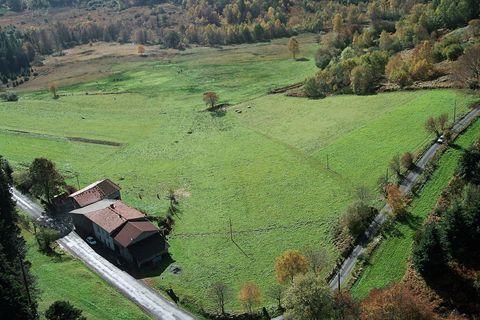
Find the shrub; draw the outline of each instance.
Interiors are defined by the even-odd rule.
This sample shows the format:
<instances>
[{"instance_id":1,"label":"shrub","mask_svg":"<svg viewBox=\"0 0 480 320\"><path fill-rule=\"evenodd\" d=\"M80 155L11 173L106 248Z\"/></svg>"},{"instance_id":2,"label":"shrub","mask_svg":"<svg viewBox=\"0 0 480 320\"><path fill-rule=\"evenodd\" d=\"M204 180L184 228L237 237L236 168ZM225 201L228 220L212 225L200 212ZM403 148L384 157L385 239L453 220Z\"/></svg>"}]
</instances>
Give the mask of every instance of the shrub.
<instances>
[{"instance_id":1,"label":"shrub","mask_svg":"<svg viewBox=\"0 0 480 320\"><path fill-rule=\"evenodd\" d=\"M413 158L413 156L411 152L408 152L404 153L401 159L401 165L406 169L412 169L414 165Z\"/></svg>"},{"instance_id":2,"label":"shrub","mask_svg":"<svg viewBox=\"0 0 480 320\"><path fill-rule=\"evenodd\" d=\"M454 44L450 45L444 49L444 54L447 59L451 61L455 61L456 60L462 55L464 51L463 47L459 44Z\"/></svg>"},{"instance_id":3,"label":"shrub","mask_svg":"<svg viewBox=\"0 0 480 320\"><path fill-rule=\"evenodd\" d=\"M327 48L325 47L320 47L317 51L315 55L315 62L317 67L321 69L322 69L326 68L334 57L338 54L336 50Z\"/></svg>"},{"instance_id":4,"label":"shrub","mask_svg":"<svg viewBox=\"0 0 480 320\"><path fill-rule=\"evenodd\" d=\"M423 81L430 80L434 75L434 68L432 64L430 63L425 59L420 59L411 65L410 70L410 74L412 79L415 80Z\"/></svg>"},{"instance_id":5,"label":"shrub","mask_svg":"<svg viewBox=\"0 0 480 320\"><path fill-rule=\"evenodd\" d=\"M375 88L375 76L372 69L369 66L359 65L352 70L350 79L353 92L358 95L363 95L373 93Z\"/></svg>"},{"instance_id":6,"label":"shrub","mask_svg":"<svg viewBox=\"0 0 480 320\"><path fill-rule=\"evenodd\" d=\"M341 218L340 223L344 229L348 230L348 233L355 239L359 238L366 230L377 213L377 210L367 205L364 202L358 201L350 205L345 213Z\"/></svg>"},{"instance_id":7,"label":"shrub","mask_svg":"<svg viewBox=\"0 0 480 320\"><path fill-rule=\"evenodd\" d=\"M18 101L18 97L16 93L12 92L9 92L2 94L1 97L4 101L11 102L13 102Z\"/></svg>"},{"instance_id":8,"label":"shrub","mask_svg":"<svg viewBox=\"0 0 480 320\"><path fill-rule=\"evenodd\" d=\"M303 90L305 94L308 98L315 99L323 98L326 96L316 78L312 77L313 78L308 78L305 82L304 87L303 85Z\"/></svg>"}]
</instances>

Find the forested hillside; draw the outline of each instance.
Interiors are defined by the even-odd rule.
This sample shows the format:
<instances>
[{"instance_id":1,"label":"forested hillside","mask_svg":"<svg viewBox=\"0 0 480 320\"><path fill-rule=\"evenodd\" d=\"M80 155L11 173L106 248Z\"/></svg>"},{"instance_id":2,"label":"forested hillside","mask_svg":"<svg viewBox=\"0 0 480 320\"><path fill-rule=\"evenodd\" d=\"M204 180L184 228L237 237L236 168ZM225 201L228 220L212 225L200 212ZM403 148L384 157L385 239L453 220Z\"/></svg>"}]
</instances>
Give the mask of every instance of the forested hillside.
<instances>
[{"instance_id":1,"label":"forested hillside","mask_svg":"<svg viewBox=\"0 0 480 320\"><path fill-rule=\"evenodd\" d=\"M265 41L275 38L289 36L302 32L329 33L328 38L323 40L327 49L322 53L317 65L330 62L328 56L333 56L352 44L361 50L380 45L385 50L398 51L412 47L424 40L435 39L440 35L438 30L443 28L452 29L466 25L471 20L478 17L480 4L475 0L436 0L432 1L412 0L338 1L262 0L208 1L204 0L170 1L142 1L2 0L0 5L6 13L0 20L1 31L0 48L3 54L0 66L1 80L5 83L12 79L12 87L28 79L30 64L39 60L42 55L51 54L76 45L99 41L146 44L160 44L166 47L182 49L192 44L206 45L210 46Z\"/></svg>"}]
</instances>

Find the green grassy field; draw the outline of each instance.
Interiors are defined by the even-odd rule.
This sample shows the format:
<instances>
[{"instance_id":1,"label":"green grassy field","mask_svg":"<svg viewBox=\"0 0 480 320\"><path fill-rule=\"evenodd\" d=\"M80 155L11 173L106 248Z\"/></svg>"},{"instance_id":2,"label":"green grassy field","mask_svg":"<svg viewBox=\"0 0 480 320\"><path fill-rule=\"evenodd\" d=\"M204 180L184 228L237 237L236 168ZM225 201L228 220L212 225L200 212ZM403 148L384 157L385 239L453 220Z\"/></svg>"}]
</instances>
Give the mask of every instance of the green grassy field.
<instances>
[{"instance_id":1,"label":"green grassy field","mask_svg":"<svg viewBox=\"0 0 480 320\"><path fill-rule=\"evenodd\" d=\"M410 215L408 221L396 223L394 229L389 231L379 247L374 253L369 264L365 269L363 273L352 289L353 295L357 298L364 298L374 288L382 288L393 282L400 280L405 273L412 246L415 233L422 224L427 215L433 210L440 195L452 177L457 166L458 161L461 155L462 149L449 148L439 161L438 166L431 178L426 184L418 197L413 200L409 210ZM480 123L478 120L470 129L457 139L456 144L463 148L467 148L480 136Z\"/></svg>"},{"instance_id":2,"label":"green grassy field","mask_svg":"<svg viewBox=\"0 0 480 320\"><path fill-rule=\"evenodd\" d=\"M27 258L32 264L31 270L36 279L36 284L39 291L38 303L41 316L55 300L66 300L73 304L74 306L83 310L83 315L90 319L106 320L107 319L121 319L128 320L149 319L138 306L131 302L122 295L102 279L92 272L84 265L67 254L62 254L61 260L46 256L39 251L33 235L29 232L25 231L21 232L27 243L28 249Z\"/></svg>"},{"instance_id":3,"label":"green grassy field","mask_svg":"<svg viewBox=\"0 0 480 320\"><path fill-rule=\"evenodd\" d=\"M422 129L427 116L451 112L455 100L458 114L466 112L475 97L451 90L393 93L370 96L338 96L316 101L265 94L269 88L297 82L314 73L313 53L316 45L313 36L301 36L301 45L309 61L294 61L288 58L285 39L263 44L234 46L223 49L199 48L185 51L168 62L150 62L119 65L117 76L59 90L70 95L54 101L47 92L24 93L18 103L0 103L0 152L19 168L29 163L34 157L46 156L57 162L60 169L69 176L69 183L76 184L73 174L78 173L82 186L106 176L120 183L125 201L151 214L164 215L168 202L163 199L169 187L184 189L184 195L174 231L169 239L171 256L182 269L180 276L165 272L151 281L158 287L172 287L180 295L203 301L205 289L213 282L223 280L236 292L245 281L257 281L264 291L274 282L273 265L276 256L288 249L300 249L306 245L325 247L334 259L337 254L332 243L331 228L353 197L352 191L357 185L366 184L372 187L394 153L417 150L431 139ZM218 91L222 101L237 104L225 113L211 114L203 111L202 91ZM116 147L68 141L65 137L79 137L120 142L122 146ZM243 252L230 241L229 220L233 225L235 240ZM91 95L96 91L128 93L110 95ZM14 133L6 129L30 131L37 134ZM227 307L239 309L239 304L232 300ZM325 167L328 154L331 168Z\"/></svg>"}]
</instances>

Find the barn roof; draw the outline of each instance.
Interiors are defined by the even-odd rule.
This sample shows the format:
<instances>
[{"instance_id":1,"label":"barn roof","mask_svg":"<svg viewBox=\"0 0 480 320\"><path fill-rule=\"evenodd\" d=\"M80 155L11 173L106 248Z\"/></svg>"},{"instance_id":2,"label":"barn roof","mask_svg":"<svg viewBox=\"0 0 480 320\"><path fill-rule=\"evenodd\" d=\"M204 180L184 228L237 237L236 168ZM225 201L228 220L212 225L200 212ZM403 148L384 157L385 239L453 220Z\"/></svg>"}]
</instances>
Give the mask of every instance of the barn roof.
<instances>
[{"instance_id":1,"label":"barn roof","mask_svg":"<svg viewBox=\"0 0 480 320\"><path fill-rule=\"evenodd\" d=\"M108 179L104 179L95 182L68 196L73 199L81 207L83 207L91 204L106 198L120 190L119 186Z\"/></svg>"},{"instance_id":2,"label":"barn roof","mask_svg":"<svg viewBox=\"0 0 480 320\"><path fill-rule=\"evenodd\" d=\"M119 200L115 200L105 199L89 205L85 207L70 211L74 214L82 214L96 224L111 234L125 223L128 221L143 220L146 218L143 213L127 205Z\"/></svg>"},{"instance_id":3,"label":"barn roof","mask_svg":"<svg viewBox=\"0 0 480 320\"><path fill-rule=\"evenodd\" d=\"M160 230L154 225L148 221L130 221L125 224L120 230L114 238L118 243L124 247L128 246L135 242L138 237L144 234L152 234L157 232Z\"/></svg>"}]
</instances>

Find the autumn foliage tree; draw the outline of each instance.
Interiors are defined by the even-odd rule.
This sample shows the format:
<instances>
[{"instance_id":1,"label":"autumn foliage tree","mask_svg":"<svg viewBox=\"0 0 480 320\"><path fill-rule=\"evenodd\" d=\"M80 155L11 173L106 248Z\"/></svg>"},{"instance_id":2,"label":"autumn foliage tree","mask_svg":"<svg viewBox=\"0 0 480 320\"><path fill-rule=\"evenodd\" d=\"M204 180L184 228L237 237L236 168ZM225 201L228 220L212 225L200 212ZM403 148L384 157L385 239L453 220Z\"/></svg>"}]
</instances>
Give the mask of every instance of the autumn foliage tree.
<instances>
[{"instance_id":1,"label":"autumn foliage tree","mask_svg":"<svg viewBox=\"0 0 480 320\"><path fill-rule=\"evenodd\" d=\"M57 93L57 89L58 89L57 85L55 83L51 83L49 86L49 90L52 94L53 98L56 99L59 97Z\"/></svg>"},{"instance_id":2,"label":"autumn foliage tree","mask_svg":"<svg viewBox=\"0 0 480 320\"><path fill-rule=\"evenodd\" d=\"M137 49L137 53L140 55L144 55L145 53L145 47L142 45L138 45Z\"/></svg>"},{"instance_id":3,"label":"autumn foliage tree","mask_svg":"<svg viewBox=\"0 0 480 320\"><path fill-rule=\"evenodd\" d=\"M258 285L252 282L248 282L243 285L239 294L239 300L243 305L246 311L251 314L254 310L256 308L260 305L261 301L261 293L259 288Z\"/></svg>"},{"instance_id":4,"label":"autumn foliage tree","mask_svg":"<svg viewBox=\"0 0 480 320\"><path fill-rule=\"evenodd\" d=\"M203 100L206 104L208 106L209 104L210 108L214 108L215 105L219 99L219 95L214 92L205 92L203 95Z\"/></svg>"},{"instance_id":5,"label":"autumn foliage tree","mask_svg":"<svg viewBox=\"0 0 480 320\"><path fill-rule=\"evenodd\" d=\"M309 266L307 258L302 255L299 251L295 250L286 251L276 259L275 266L276 276L279 283L291 282L296 275L306 273L308 270Z\"/></svg>"},{"instance_id":6,"label":"autumn foliage tree","mask_svg":"<svg viewBox=\"0 0 480 320\"><path fill-rule=\"evenodd\" d=\"M383 320L387 319L404 320L431 320L437 318L428 305L427 305L418 299L407 289L401 285L397 284L384 289L373 289L370 294L361 304L361 314L360 318L363 320Z\"/></svg>"},{"instance_id":7,"label":"autumn foliage tree","mask_svg":"<svg viewBox=\"0 0 480 320\"><path fill-rule=\"evenodd\" d=\"M300 52L299 46L299 42L298 41L295 37L291 37L288 42L288 50L291 52L293 59L296 59L296 55Z\"/></svg>"},{"instance_id":8,"label":"autumn foliage tree","mask_svg":"<svg viewBox=\"0 0 480 320\"><path fill-rule=\"evenodd\" d=\"M396 216L403 214L406 206L407 204L407 199L403 192L400 190L399 186L393 184L389 184L387 187L387 202L389 206L392 210L393 215Z\"/></svg>"}]
</instances>

